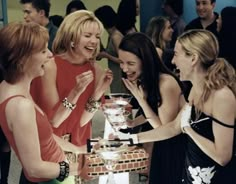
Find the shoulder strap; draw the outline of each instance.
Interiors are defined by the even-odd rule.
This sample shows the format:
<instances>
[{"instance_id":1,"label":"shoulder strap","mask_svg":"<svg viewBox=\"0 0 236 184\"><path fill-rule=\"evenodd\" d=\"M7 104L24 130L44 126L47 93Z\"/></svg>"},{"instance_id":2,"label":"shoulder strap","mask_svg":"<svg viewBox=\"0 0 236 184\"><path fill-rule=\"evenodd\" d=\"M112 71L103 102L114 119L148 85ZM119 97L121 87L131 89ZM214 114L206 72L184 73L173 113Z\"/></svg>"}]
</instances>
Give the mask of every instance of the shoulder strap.
<instances>
[{"instance_id":1,"label":"shoulder strap","mask_svg":"<svg viewBox=\"0 0 236 184\"><path fill-rule=\"evenodd\" d=\"M234 125L229 125L222 122L210 116L208 116L208 117L217 123L225 127L232 128L236 128L236 127L235 123Z\"/></svg>"},{"instance_id":2,"label":"shoulder strap","mask_svg":"<svg viewBox=\"0 0 236 184\"><path fill-rule=\"evenodd\" d=\"M235 129L234 132L234 136L233 149L233 156L236 157L236 131L235 127L236 129L236 123L233 124L235 125L230 125L223 123L220 121L212 117L209 116L207 116L215 122L225 127L232 128L234 128Z\"/></svg>"}]
</instances>

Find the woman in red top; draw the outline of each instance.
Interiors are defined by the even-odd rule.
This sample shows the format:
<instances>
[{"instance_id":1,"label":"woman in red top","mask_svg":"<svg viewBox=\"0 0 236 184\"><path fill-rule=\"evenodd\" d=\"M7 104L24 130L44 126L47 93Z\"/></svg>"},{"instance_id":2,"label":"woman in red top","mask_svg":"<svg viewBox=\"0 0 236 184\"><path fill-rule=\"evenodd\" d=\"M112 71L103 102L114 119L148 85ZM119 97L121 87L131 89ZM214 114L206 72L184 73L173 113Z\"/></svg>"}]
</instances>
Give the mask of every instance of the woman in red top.
<instances>
[{"instance_id":1,"label":"woman in red top","mask_svg":"<svg viewBox=\"0 0 236 184\"><path fill-rule=\"evenodd\" d=\"M78 175L79 171L79 164L74 163L69 165L66 161L63 150L75 152L86 152L54 135L51 127L46 115L34 102L30 94L30 86L33 79L39 76L44 75L45 71L44 65L48 62L52 60L52 54L47 47L48 38L49 38L47 30L35 23L15 23L11 23L0 30L0 68L3 75L3 80L0 84L0 125L9 143L15 152L23 167L24 173L28 180L39 183L43 183L46 181L52 183L59 183L68 177L68 175Z\"/></svg>"},{"instance_id":2,"label":"woman in red top","mask_svg":"<svg viewBox=\"0 0 236 184\"><path fill-rule=\"evenodd\" d=\"M37 103L49 116L54 129L54 133L59 136L63 136L69 134L69 141L78 146L82 146L86 145L86 141L91 137L91 120L99 106L99 100L110 85L112 80L112 74L110 70L104 71L101 68L95 61L96 56L100 49L100 37L103 31L103 27L101 23L92 12L85 10L81 10L67 15L59 28L53 44L53 51L55 55L55 62L48 63L45 67L45 75L40 79L33 81L32 88L32 94ZM56 112L59 116L55 115Z\"/></svg>"}]
</instances>

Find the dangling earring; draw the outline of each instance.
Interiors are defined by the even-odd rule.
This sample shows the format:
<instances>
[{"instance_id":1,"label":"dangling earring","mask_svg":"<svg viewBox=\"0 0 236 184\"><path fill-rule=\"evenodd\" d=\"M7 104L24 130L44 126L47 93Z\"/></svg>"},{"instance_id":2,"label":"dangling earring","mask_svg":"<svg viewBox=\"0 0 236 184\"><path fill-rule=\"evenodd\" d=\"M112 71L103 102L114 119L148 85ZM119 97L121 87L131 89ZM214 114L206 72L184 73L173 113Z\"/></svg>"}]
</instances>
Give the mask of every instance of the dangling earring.
<instances>
[{"instance_id":1,"label":"dangling earring","mask_svg":"<svg viewBox=\"0 0 236 184\"><path fill-rule=\"evenodd\" d=\"M71 47L74 48L75 46L74 42L71 42Z\"/></svg>"}]
</instances>

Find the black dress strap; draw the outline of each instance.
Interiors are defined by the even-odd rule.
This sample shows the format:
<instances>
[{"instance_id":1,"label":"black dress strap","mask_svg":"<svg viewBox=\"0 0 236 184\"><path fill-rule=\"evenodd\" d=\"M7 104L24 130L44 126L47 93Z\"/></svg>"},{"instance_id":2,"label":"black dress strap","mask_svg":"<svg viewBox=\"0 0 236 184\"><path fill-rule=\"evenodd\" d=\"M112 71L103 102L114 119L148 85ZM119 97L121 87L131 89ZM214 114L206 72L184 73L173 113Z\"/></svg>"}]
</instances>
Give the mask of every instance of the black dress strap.
<instances>
[{"instance_id":1,"label":"black dress strap","mask_svg":"<svg viewBox=\"0 0 236 184\"><path fill-rule=\"evenodd\" d=\"M208 116L208 117L217 123L225 127L231 128L235 128L236 127L235 123L234 125L229 125L222 122L210 116Z\"/></svg>"}]
</instances>

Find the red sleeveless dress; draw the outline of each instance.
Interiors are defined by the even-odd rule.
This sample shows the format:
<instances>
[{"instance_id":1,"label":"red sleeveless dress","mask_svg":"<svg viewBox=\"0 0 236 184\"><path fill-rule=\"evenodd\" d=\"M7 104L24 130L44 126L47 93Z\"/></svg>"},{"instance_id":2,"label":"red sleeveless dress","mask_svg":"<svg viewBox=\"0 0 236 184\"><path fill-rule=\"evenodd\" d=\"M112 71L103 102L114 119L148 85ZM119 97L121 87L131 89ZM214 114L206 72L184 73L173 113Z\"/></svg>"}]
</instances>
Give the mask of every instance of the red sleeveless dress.
<instances>
[{"instance_id":1,"label":"red sleeveless dress","mask_svg":"<svg viewBox=\"0 0 236 184\"><path fill-rule=\"evenodd\" d=\"M44 107L48 104L45 101L43 95L40 94L40 91L42 88L41 82L39 81L40 77L33 81L32 90L31 88L32 95L36 103L46 112L50 119L61 103L64 98L68 96L69 93L76 84L76 79L75 81L76 76L86 71L91 70L95 76L95 71L94 67L92 63L88 62L82 65L72 64L65 60L59 57L55 57L55 62L57 66L57 72L56 81L57 89L60 100L54 107L51 112L47 112ZM57 128L53 128L55 135L62 136L66 134L70 134L72 143L78 146L81 146L86 144L87 139L91 137L91 121L82 127L80 123L81 116L85 108L85 104L87 103L88 99L94 91L95 80L93 80L87 87L83 93L82 93L77 102L76 107L71 113L67 119Z\"/></svg>"},{"instance_id":2,"label":"red sleeveless dress","mask_svg":"<svg viewBox=\"0 0 236 184\"><path fill-rule=\"evenodd\" d=\"M46 114L41 114L35 107L36 116L36 120L38 131L40 147L41 155L42 160L57 163L66 159L63 151L53 138L53 131L47 118ZM7 104L12 98L22 96L24 99L24 96L20 95L16 95L11 97L10 97L0 104L0 125L6 137L8 142L13 149L17 156L20 162L21 162L14 138L12 131L9 130L5 114L5 109ZM47 181L51 179L33 178L29 177L27 173L23 167L24 173L25 175L28 180L34 182L38 182Z\"/></svg>"}]
</instances>

